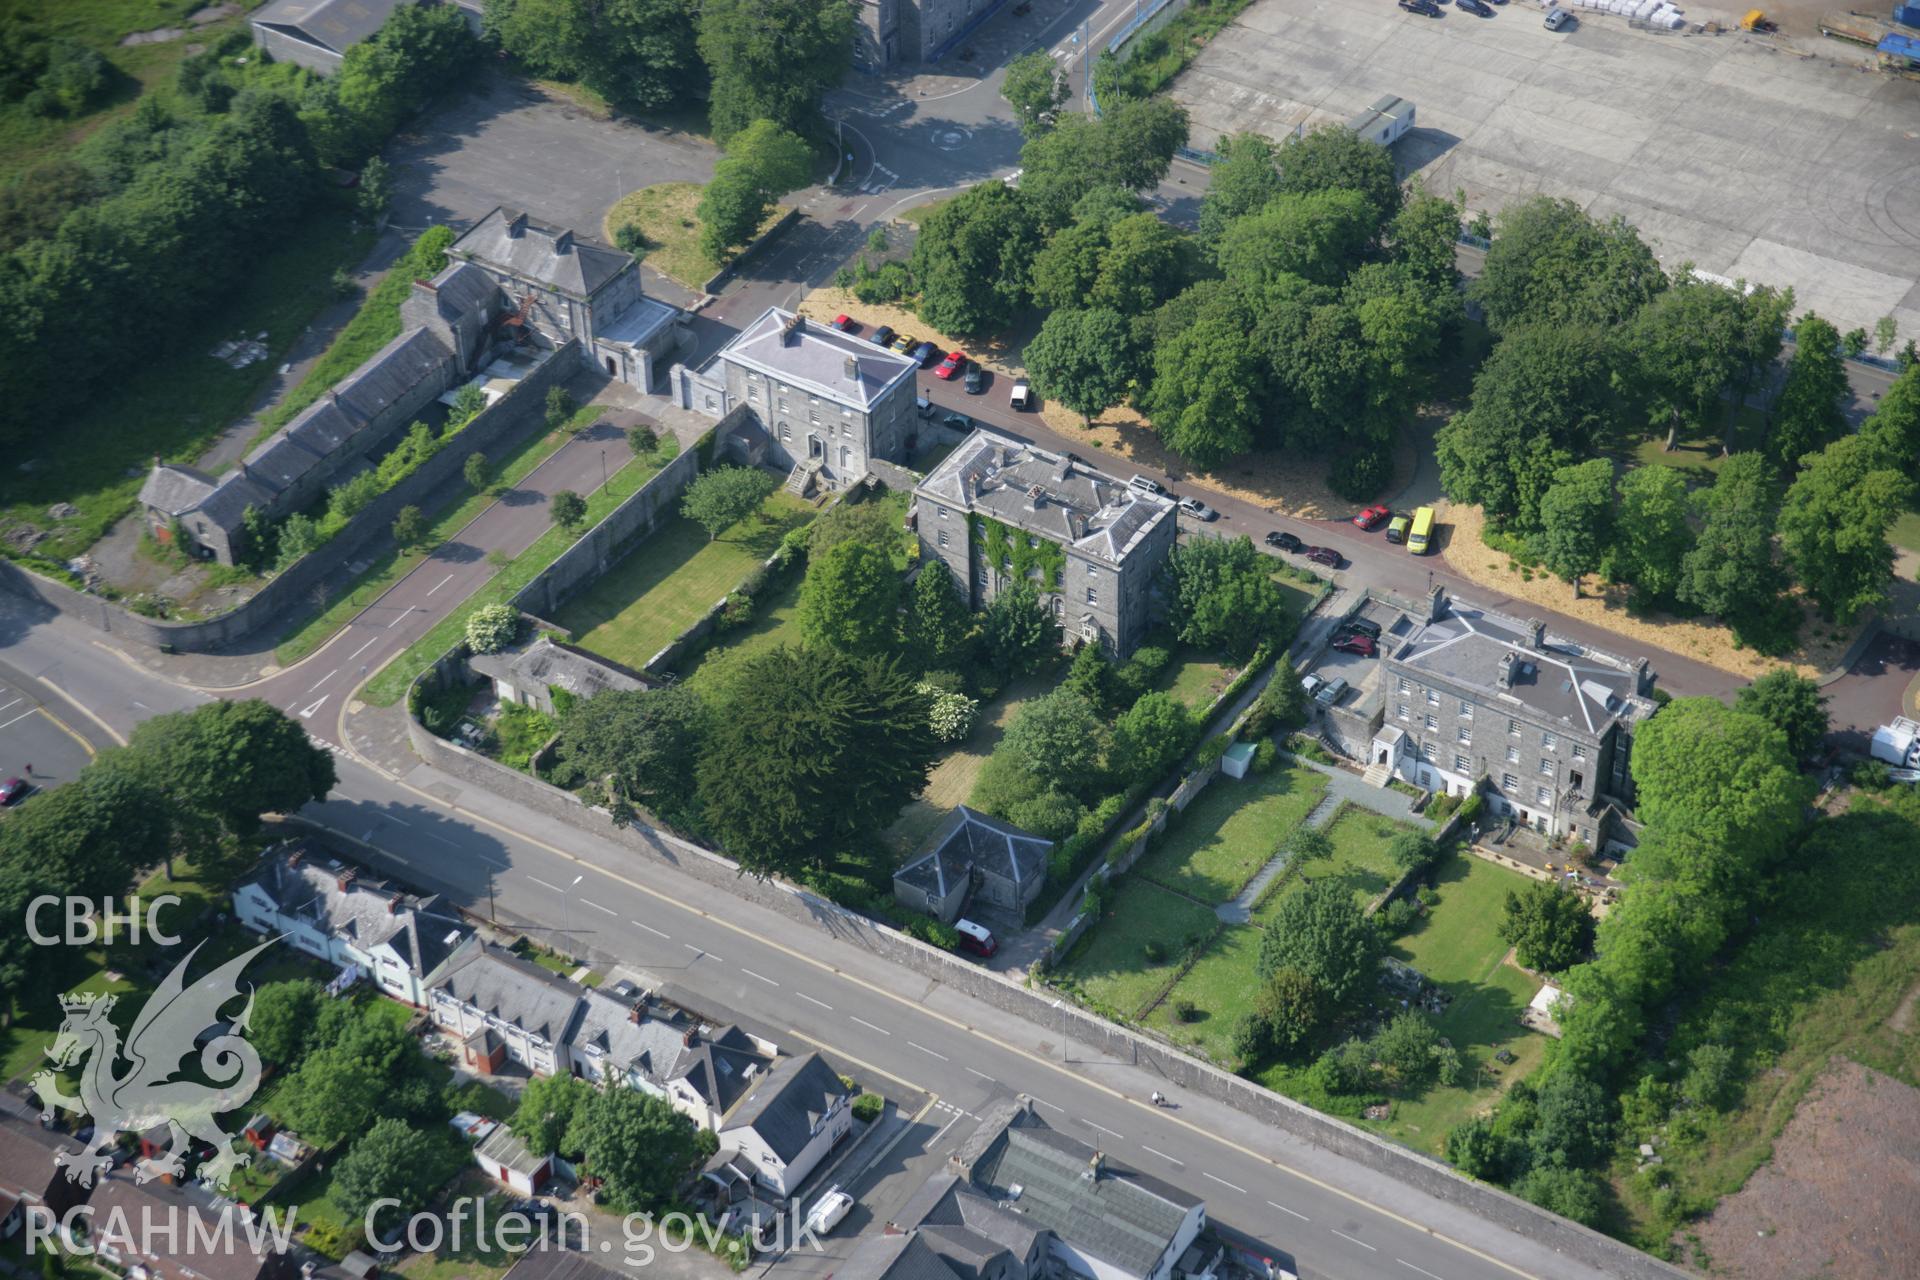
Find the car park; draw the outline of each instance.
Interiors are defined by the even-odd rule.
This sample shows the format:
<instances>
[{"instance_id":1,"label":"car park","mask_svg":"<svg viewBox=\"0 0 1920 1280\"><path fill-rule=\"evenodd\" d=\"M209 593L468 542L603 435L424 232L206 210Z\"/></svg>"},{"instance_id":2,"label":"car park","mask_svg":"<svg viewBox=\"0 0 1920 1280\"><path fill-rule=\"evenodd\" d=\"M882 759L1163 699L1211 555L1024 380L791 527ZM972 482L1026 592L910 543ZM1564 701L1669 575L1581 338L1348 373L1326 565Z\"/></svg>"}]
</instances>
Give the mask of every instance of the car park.
<instances>
[{"instance_id":1,"label":"car park","mask_svg":"<svg viewBox=\"0 0 1920 1280\"><path fill-rule=\"evenodd\" d=\"M1193 518L1205 522L1212 522L1218 518L1218 513L1203 502L1193 497L1187 497L1179 500L1179 507L1181 511Z\"/></svg>"},{"instance_id":2,"label":"car park","mask_svg":"<svg viewBox=\"0 0 1920 1280\"><path fill-rule=\"evenodd\" d=\"M1377 642L1371 637L1356 632L1336 637L1331 646L1335 650L1368 658L1377 657Z\"/></svg>"},{"instance_id":3,"label":"car park","mask_svg":"<svg viewBox=\"0 0 1920 1280\"><path fill-rule=\"evenodd\" d=\"M885 347L890 345L895 335L893 330L888 326L883 324L874 331L869 339L873 344Z\"/></svg>"},{"instance_id":4,"label":"car park","mask_svg":"<svg viewBox=\"0 0 1920 1280\"><path fill-rule=\"evenodd\" d=\"M1269 531L1264 538L1265 544L1283 552L1300 552L1304 546L1302 540L1292 533L1284 531Z\"/></svg>"},{"instance_id":5,"label":"car park","mask_svg":"<svg viewBox=\"0 0 1920 1280\"><path fill-rule=\"evenodd\" d=\"M924 368L940 355L939 349L933 342L920 342L909 354Z\"/></svg>"},{"instance_id":6,"label":"car park","mask_svg":"<svg viewBox=\"0 0 1920 1280\"><path fill-rule=\"evenodd\" d=\"M847 1215L855 1203L853 1197L835 1185L817 1200L808 1212L805 1222L808 1229L822 1235L830 1233Z\"/></svg>"},{"instance_id":7,"label":"car park","mask_svg":"<svg viewBox=\"0 0 1920 1280\"><path fill-rule=\"evenodd\" d=\"M1379 623L1362 617L1352 617L1342 621L1335 630L1342 633L1362 634L1376 640L1381 636L1382 629Z\"/></svg>"},{"instance_id":8,"label":"car park","mask_svg":"<svg viewBox=\"0 0 1920 1280\"><path fill-rule=\"evenodd\" d=\"M1349 683L1342 677L1336 677L1323 685L1313 696L1315 702L1324 707L1334 707L1350 687Z\"/></svg>"},{"instance_id":9,"label":"car park","mask_svg":"<svg viewBox=\"0 0 1920 1280\"><path fill-rule=\"evenodd\" d=\"M1301 679L1301 687L1304 694L1310 698L1314 698L1325 683L1318 675L1308 674Z\"/></svg>"},{"instance_id":10,"label":"car park","mask_svg":"<svg viewBox=\"0 0 1920 1280\"><path fill-rule=\"evenodd\" d=\"M1023 378L1015 381L1010 392L1010 407L1017 411L1024 411L1032 407L1032 397L1029 382Z\"/></svg>"},{"instance_id":11,"label":"car park","mask_svg":"<svg viewBox=\"0 0 1920 1280\"><path fill-rule=\"evenodd\" d=\"M1136 474L1127 481L1128 488L1138 493L1159 496L1164 495L1164 489L1160 484L1146 477Z\"/></svg>"},{"instance_id":12,"label":"car park","mask_svg":"<svg viewBox=\"0 0 1920 1280\"><path fill-rule=\"evenodd\" d=\"M1442 17L1440 7L1432 0L1398 0L1398 7L1406 11L1432 17Z\"/></svg>"},{"instance_id":13,"label":"car park","mask_svg":"<svg viewBox=\"0 0 1920 1280\"><path fill-rule=\"evenodd\" d=\"M11 806L21 802L32 790L31 784L19 777L10 777L0 784L0 807Z\"/></svg>"},{"instance_id":14,"label":"car park","mask_svg":"<svg viewBox=\"0 0 1920 1280\"><path fill-rule=\"evenodd\" d=\"M1371 531L1389 519L1392 513L1388 507L1376 504L1366 507L1351 518L1351 523L1363 530Z\"/></svg>"},{"instance_id":15,"label":"car park","mask_svg":"<svg viewBox=\"0 0 1920 1280\"><path fill-rule=\"evenodd\" d=\"M953 926L959 936L959 948L984 958L993 956L997 950L997 940L989 929L968 919L962 918L955 921Z\"/></svg>"},{"instance_id":16,"label":"car park","mask_svg":"<svg viewBox=\"0 0 1920 1280\"><path fill-rule=\"evenodd\" d=\"M964 386L966 393L971 395L983 393L985 385L985 373L978 365L971 365L967 368L964 378Z\"/></svg>"},{"instance_id":17,"label":"car park","mask_svg":"<svg viewBox=\"0 0 1920 1280\"><path fill-rule=\"evenodd\" d=\"M832 327L843 332L853 333L858 331L860 324L845 313L836 316L832 322Z\"/></svg>"},{"instance_id":18,"label":"car park","mask_svg":"<svg viewBox=\"0 0 1920 1280\"><path fill-rule=\"evenodd\" d=\"M920 343L918 339L906 334L897 334L890 344L892 349L903 354L911 353Z\"/></svg>"},{"instance_id":19,"label":"car park","mask_svg":"<svg viewBox=\"0 0 1920 1280\"><path fill-rule=\"evenodd\" d=\"M1315 546L1302 547L1302 554L1310 561L1331 568L1339 568L1342 562L1339 553L1331 548Z\"/></svg>"},{"instance_id":20,"label":"car park","mask_svg":"<svg viewBox=\"0 0 1920 1280\"><path fill-rule=\"evenodd\" d=\"M967 367L968 363L967 358L962 352L956 350L948 353L935 372L935 376L945 380L951 380Z\"/></svg>"}]
</instances>

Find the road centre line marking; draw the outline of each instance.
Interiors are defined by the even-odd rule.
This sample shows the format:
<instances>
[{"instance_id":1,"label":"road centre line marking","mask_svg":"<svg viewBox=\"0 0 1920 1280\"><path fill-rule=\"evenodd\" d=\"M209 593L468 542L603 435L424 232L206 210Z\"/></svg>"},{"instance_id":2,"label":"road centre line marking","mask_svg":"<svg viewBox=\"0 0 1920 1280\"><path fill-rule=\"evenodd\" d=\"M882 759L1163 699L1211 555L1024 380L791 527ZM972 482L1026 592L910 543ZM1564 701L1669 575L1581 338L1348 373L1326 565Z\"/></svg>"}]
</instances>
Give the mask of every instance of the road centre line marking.
<instances>
[{"instance_id":1,"label":"road centre line marking","mask_svg":"<svg viewBox=\"0 0 1920 1280\"><path fill-rule=\"evenodd\" d=\"M1374 1246L1336 1229L1328 1228L1332 1233L1350 1242L1372 1251L1377 1251L1376 1245Z\"/></svg>"},{"instance_id":2,"label":"road centre line marking","mask_svg":"<svg viewBox=\"0 0 1920 1280\"><path fill-rule=\"evenodd\" d=\"M528 873L527 878L534 883L555 892L561 892L559 887Z\"/></svg>"},{"instance_id":3,"label":"road centre line marking","mask_svg":"<svg viewBox=\"0 0 1920 1280\"><path fill-rule=\"evenodd\" d=\"M1272 1207L1282 1212L1287 1213L1303 1221L1312 1221L1307 1216L1278 1203L1268 1200L1267 1203Z\"/></svg>"},{"instance_id":4,"label":"road centre line marking","mask_svg":"<svg viewBox=\"0 0 1920 1280\"><path fill-rule=\"evenodd\" d=\"M660 930L637 920L629 920L631 924L657 936L663 939L671 940L671 935L667 934Z\"/></svg>"},{"instance_id":5,"label":"road centre line marking","mask_svg":"<svg viewBox=\"0 0 1920 1280\"><path fill-rule=\"evenodd\" d=\"M584 905L610 915L618 914L610 908L596 902L586 899Z\"/></svg>"},{"instance_id":6,"label":"road centre line marking","mask_svg":"<svg viewBox=\"0 0 1920 1280\"><path fill-rule=\"evenodd\" d=\"M762 982L777 988L780 984L771 979L764 976L751 969L742 966L742 972Z\"/></svg>"},{"instance_id":7,"label":"road centre line marking","mask_svg":"<svg viewBox=\"0 0 1920 1280\"><path fill-rule=\"evenodd\" d=\"M309 688L306 693L310 693L314 692L339 672L339 668L335 668Z\"/></svg>"},{"instance_id":8,"label":"road centre line marking","mask_svg":"<svg viewBox=\"0 0 1920 1280\"><path fill-rule=\"evenodd\" d=\"M981 1079L996 1083L995 1078L971 1067L964 1068L970 1073Z\"/></svg>"},{"instance_id":9,"label":"road centre line marking","mask_svg":"<svg viewBox=\"0 0 1920 1280\"><path fill-rule=\"evenodd\" d=\"M17 697L0 708L0 712L7 710L23 701L23 698Z\"/></svg>"},{"instance_id":10,"label":"road centre line marking","mask_svg":"<svg viewBox=\"0 0 1920 1280\"><path fill-rule=\"evenodd\" d=\"M1184 1164L1176 1158L1149 1146L1142 1144L1143 1150L1160 1157L1176 1165Z\"/></svg>"},{"instance_id":11,"label":"road centre line marking","mask_svg":"<svg viewBox=\"0 0 1920 1280\"><path fill-rule=\"evenodd\" d=\"M1244 1189L1219 1177L1208 1172L1203 1171L1203 1176L1219 1184L1242 1194L1245 1194Z\"/></svg>"},{"instance_id":12,"label":"road centre line marking","mask_svg":"<svg viewBox=\"0 0 1920 1280\"><path fill-rule=\"evenodd\" d=\"M32 716L39 708L30 708L29 710L18 715L0 725L0 729L4 729L14 723Z\"/></svg>"},{"instance_id":13,"label":"road centre line marking","mask_svg":"<svg viewBox=\"0 0 1920 1280\"><path fill-rule=\"evenodd\" d=\"M683 943L683 946L692 951L698 956L704 956L708 954L703 948L690 944Z\"/></svg>"},{"instance_id":14,"label":"road centre line marking","mask_svg":"<svg viewBox=\"0 0 1920 1280\"><path fill-rule=\"evenodd\" d=\"M850 1020L884 1035L891 1036L891 1032L856 1016L850 1015Z\"/></svg>"},{"instance_id":15,"label":"road centre line marking","mask_svg":"<svg viewBox=\"0 0 1920 1280\"><path fill-rule=\"evenodd\" d=\"M942 1061L951 1061L948 1057L913 1041L908 1041L907 1043L918 1050Z\"/></svg>"},{"instance_id":16,"label":"road centre line marking","mask_svg":"<svg viewBox=\"0 0 1920 1280\"><path fill-rule=\"evenodd\" d=\"M1404 1260L1396 1257L1396 1261L1414 1271L1433 1280L1441 1280L1441 1278L1433 1273Z\"/></svg>"},{"instance_id":17,"label":"road centre line marking","mask_svg":"<svg viewBox=\"0 0 1920 1280\"><path fill-rule=\"evenodd\" d=\"M449 582L455 573L450 572L427 593L429 597Z\"/></svg>"},{"instance_id":18,"label":"road centre line marking","mask_svg":"<svg viewBox=\"0 0 1920 1280\"><path fill-rule=\"evenodd\" d=\"M1116 1139L1124 1141L1125 1139L1124 1135L1089 1120L1082 1118L1082 1122L1089 1127L1106 1134Z\"/></svg>"},{"instance_id":19,"label":"road centre line marking","mask_svg":"<svg viewBox=\"0 0 1920 1280\"><path fill-rule=\"evenodd\" d=\"M790 1027L789 1033L823 1051L890 1080L908 1090L927 1095L928 1102L919 1115L923 1116L940 1101L938 1095L924 1086L850 1054L832 1044Z\"/></svg>"},{"instance_id":20,"label":"road centre line marking","mask_svg":"<svg viewBox=\"0 0 1920 1280\"><path fill-rule=\"evenodd\" d=\"M833 1011L833 1006L815 998L803 992L795 992L799 997L829 1011Z\"/></svg>"},{"instance_id":21,"label":"road centre line marking","mask_svg":"<svg viewBox=\"0 0 1920 1280\"><path fill-rule=\"evenodd\" d=\"M378 636L371 638L349 657L349 662L356 658L368 648L378 642Z\"/></svg>"},{"instance_id":22,"label":"road centre line marking","mask_svg":"<svg viewBox=\"0 0 1920 1280\"><path fill-rule=\"evenodd\" d=\"M1045 1106L1059 1112L1065 1113L1065 1108L1030 1093L1026 1095L1039 1105Z\"/></svg>"}]
</instances>

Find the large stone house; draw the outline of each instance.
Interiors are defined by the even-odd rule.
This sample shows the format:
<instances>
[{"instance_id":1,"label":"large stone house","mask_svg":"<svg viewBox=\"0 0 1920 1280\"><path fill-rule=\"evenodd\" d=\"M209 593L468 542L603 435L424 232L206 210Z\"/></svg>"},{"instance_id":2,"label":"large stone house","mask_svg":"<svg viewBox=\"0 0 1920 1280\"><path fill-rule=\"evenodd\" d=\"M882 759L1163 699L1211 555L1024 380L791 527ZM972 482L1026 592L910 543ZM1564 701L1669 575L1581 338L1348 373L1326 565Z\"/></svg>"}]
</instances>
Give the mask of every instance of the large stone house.
<instances>
[{"instance_id":1,"label":"large stone house","mask_svg":"<svg viewBox=\"0 0 1920 1280\"><path fill-rule=\"evenodd\" d=\"M927 571L947 570L972 608L983 608L1004 589L1023 578L1034 584L1042 603L1062 627L1064 643L1098 643L1123 660L1143 641L1151 625L1154 581L1176 542L1176 507L1167 498L1135 490L1079 461L982 429L975 431L916 487L911 515Z\"/></svg>"},{"instance_id":2,"label":"large stone house","mask_svg":"<svg viewBox=\"0 0 1920 1280\"><path fill-rule=\"evenodd\" d=\"M1380 704L1367 761L1429 790L1463 795L1484 780L1491 809L1551 836L1565 835L1600 849L1635 801L1630 765L1634 728L1655 712L1654 677L1645 658L1631 661L1550 633L1541 622L1517 620L1450 599L1435 587L1424 617L1383 637Z\"/></svg>"},{"instance_id":3,"label":"large stone house","mask_svg":"<svg viewBox=\"0 0 1920 1280\"><path fill-rule=\"evenodd\" d=\"M960 804L936 832L922 853L894 872L894 896L903 906L929 914L949 924L957 917L971 895L1018 918L1043 888L1053 842Z\"/></svg>"},{"instance_id":4,"label":"large stone house","mask_svg":"<svg viewBox=\"0 0 1920 1280\"><path fill-rule=\"evenodd\" d=\"M856 0L855 64L871 72L902 63L937 61L1011 0Z\"/></svg>"},{"instance_id":5,"label":"large stone house","mask_svg":"<svg viewBox=\"0 0 1920 1280\"><path fill-rule=\"evenodd\" d=\"M841 490L865 478L872 460L900 462L908 455L917 424L914 375L919 366L912 358L780 308L769 308L740 332L697 373L684 370L674 393L682 406L719 419L743 410L716 446L717 451L753 465L766 465L790 472L790 489L803 494L814 488Z\"/></svg>"}]
</instances>

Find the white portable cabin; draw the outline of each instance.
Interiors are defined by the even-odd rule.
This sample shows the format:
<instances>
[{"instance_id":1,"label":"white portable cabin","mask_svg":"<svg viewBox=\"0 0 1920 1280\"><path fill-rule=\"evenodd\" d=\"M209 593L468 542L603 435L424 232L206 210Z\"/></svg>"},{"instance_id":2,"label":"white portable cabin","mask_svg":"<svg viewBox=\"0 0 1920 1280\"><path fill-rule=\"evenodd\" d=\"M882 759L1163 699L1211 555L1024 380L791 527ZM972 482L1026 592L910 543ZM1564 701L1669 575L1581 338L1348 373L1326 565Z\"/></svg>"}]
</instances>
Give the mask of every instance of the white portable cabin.
<instances>
[{"instance_id":1,"label":"white portable cabin","mask_svg":"<svg viewBox=\"0 0 1920 1280\"><path fill-rule=\"evenodd\" d=\"M1377 100L1369 108L1350 119L1347 127L1361 137L1384 146L1390 145L1406 134L1415 125L1416 109L1412 102L1393 95L1386 95Z\"/></svg>"},{"instance_id":2,"label":"white portable cabin","mask_svg":"<svg viewBox=\"0 0 1920 1280\"><path fill-rule=\"evenodd\" d=\"M1920 721L1899 715L1890 723L1876 728L1872 735L1870 753L1872 757L1902 768L1920 768Z\"/></svg>"}]
</instances>

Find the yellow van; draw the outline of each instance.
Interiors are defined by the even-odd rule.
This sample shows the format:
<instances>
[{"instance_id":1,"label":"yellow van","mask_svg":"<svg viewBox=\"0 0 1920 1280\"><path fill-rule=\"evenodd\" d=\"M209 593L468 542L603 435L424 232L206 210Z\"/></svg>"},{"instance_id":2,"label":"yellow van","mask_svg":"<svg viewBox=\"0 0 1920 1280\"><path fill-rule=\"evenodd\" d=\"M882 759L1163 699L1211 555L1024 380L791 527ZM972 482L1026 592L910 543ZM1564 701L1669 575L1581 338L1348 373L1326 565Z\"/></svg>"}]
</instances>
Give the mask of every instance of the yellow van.
<instances>
[{"instance_id":1,"label":"yellow van","mask_svg":"<svg viewBox=\"0 0 1920 1280\"><path fill-rule=\"evenodd\" d=\"M1412 525L1407 538L1407 546L1410 554L1425 554L1429 549L1434 518L1433 508L1424 506L1417 509L1413 516Z\"/></svg>"}]
</instances>

